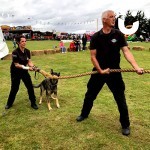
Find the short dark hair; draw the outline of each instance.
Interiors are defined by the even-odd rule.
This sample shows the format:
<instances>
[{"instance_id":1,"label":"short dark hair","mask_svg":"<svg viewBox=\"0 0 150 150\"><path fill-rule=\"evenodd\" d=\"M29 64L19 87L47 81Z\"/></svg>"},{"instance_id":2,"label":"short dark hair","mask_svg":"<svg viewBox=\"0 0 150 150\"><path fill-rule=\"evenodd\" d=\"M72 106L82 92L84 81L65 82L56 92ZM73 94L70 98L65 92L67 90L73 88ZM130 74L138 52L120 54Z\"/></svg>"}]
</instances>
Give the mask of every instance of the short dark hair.
<instances>
[{"instance_id":1,"label":"short dark hair","mask_svg":"<svg viewBox=\"0 0 150 150\"><path fill-rule=\"evenodd\" d=\"M16 43L19 44L21 40L21 38L26 38L24 37L26 36L20 35L16 37Z\"/></svg>"}]
</instances>

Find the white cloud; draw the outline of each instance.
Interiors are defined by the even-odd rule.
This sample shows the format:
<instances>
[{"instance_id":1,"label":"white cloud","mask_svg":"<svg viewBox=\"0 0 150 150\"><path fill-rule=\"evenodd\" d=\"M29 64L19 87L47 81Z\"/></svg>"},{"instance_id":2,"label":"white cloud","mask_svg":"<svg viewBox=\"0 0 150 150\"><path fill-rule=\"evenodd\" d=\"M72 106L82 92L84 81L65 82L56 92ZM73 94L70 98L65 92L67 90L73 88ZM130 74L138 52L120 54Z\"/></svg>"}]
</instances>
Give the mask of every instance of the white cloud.
<instances>
[{"instance_id":1,"label":"white cloud","mask_svg":"<svg viewBox=\"0 0 150 150\"><path fill-rule=\"evenodd\" d=\"M125 14L127 10L137 11L140 10L144 11L145 14L149 19L150 15L150 4L149 0L135 0L137 1L131 0L109 0L105 1L95 0L73 0L75 1L67 0L28 0L24 1L16 0L11 1L9 0L0 0L0 7L1 5L0 14L0 25L6 24L7 25L32 25L33 27L40 26L40 28L51 29L55 29L61 31L68 31L68 32L80 30L96 30L96 20L98 17L100 21L100 19L102 11L106 10L107 9L111 9L115 11L117 13L121 12L119 13ZM100 23L99 25L99 29L101 27Z\"/></svg>"}]
</instances>

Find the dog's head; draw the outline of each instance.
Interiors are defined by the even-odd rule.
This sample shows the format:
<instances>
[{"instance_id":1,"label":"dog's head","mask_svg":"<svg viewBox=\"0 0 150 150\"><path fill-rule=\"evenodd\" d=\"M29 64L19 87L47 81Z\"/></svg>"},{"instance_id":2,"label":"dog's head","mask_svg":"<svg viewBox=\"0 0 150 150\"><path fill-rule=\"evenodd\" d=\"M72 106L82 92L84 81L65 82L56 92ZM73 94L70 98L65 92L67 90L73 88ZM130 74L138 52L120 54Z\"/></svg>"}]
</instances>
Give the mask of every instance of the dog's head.
<instances>
[{"instance_id":1,"label":"dog's head","mask_svg":"<svg viewBox=\"0 0 150 150\"><path fill-rule=\"evenodd\" d=\"M54 72L52 68L50 71L50 73L52 76L56 76L59 77L60 75L60 73ZM50 79L50 82L54 85L58 83L58 79Z\"/></svg>"}]
</instances>

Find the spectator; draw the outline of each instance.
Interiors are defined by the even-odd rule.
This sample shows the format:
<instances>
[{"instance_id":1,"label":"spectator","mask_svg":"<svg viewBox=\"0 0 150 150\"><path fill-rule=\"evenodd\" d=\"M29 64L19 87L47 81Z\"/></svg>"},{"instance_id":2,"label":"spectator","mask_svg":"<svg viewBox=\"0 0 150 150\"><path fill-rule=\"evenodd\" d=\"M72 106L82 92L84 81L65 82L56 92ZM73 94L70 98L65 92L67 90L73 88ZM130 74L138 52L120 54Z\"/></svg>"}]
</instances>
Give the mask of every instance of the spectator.
<instances>
[{"instance_id":1,"label":"spectator","mask_svg":"<svg viewBox=\"0 0 150 150\"><path fill-rule=\"evenodd\" d=\"M77 52L81 50L81 43L79 39L77 37L74 41L76 49Z\"/></svg>"},{"instance_id":2,"label":"spectator","mask_svg":"<svg viewBox=\"0 0 150 150\"><path fill-rule=\"evenodd\" d=\"M70 51L74 51L73 52L77 49L76 48L74 41L73 40L70 44Z\"/></svg>"},{"instance_id":3,"label":"spectator","mask_svg":"<svg viewBox=\"0 0 150 150\"><path fill-rule=\"evenodd\" d=\"M13 48L16 48L16 38L14 36L13 41Z\"/></svg>"},{"instance_id":4,"label":"spectator","mask_svg":"<svg viewBox=\"0 0 150 150\"><path fill-rule=\"evenodd\" d=\"M86 34L83 34L82 40L82 44L83 46L82 50L85 50L86 48L87 38Z\"/></svg>"},{"instance_id":5,"label":"spectator","mask_svg":"<svg viewBox=\"0 0 150 150\"><path fill-rule=\"evenodd\" d=\"M64 45L63 41L60 41L59 46L61 50L62 53L66 53L66 49Z\"/></svg>"}]
</instances>

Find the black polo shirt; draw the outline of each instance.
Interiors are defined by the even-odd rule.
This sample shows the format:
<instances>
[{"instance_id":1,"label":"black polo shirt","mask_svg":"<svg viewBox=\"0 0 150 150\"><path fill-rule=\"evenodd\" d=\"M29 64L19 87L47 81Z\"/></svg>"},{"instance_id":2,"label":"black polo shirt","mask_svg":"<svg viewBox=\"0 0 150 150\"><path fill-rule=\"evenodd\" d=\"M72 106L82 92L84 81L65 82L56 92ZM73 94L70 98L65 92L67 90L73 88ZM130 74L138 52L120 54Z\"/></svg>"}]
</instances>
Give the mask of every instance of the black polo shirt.
<instances>
[{"instance_id":1,"label":"black polo shirt","mask_svg":"<svg viewBox=\"0 0 150 150\"><path fill-rule=\"evenodd\" d=\"M25 66L28 64L28 60L31 58L30 51L29 50L25 48L23 53L20 49L21 48L19 48L15 49L12 53L12 61L11 68L11 72L18 73L28 72L26 71L28 70L19 69L21 68L16 68L14 63L18 63Z\"/></svg>"},{"instance_id":2,"label":"black polo shirt","mask_svg":"<svg viewBox=\"0 0 150 150\"><path fill-rule=\"evenodd\" d=\"M118 30L114 29L113 28L109 34L104 34L102 30L101 28L101 30L95 33L92 37L90 43L90 50L95 50L96 48L97 54L96 52L96 57L99 63L101 68L104 69L108 68L115 69L119 69L120 67L120 48L128 45L123 34Z\"/></svg>"}]
</instances>

